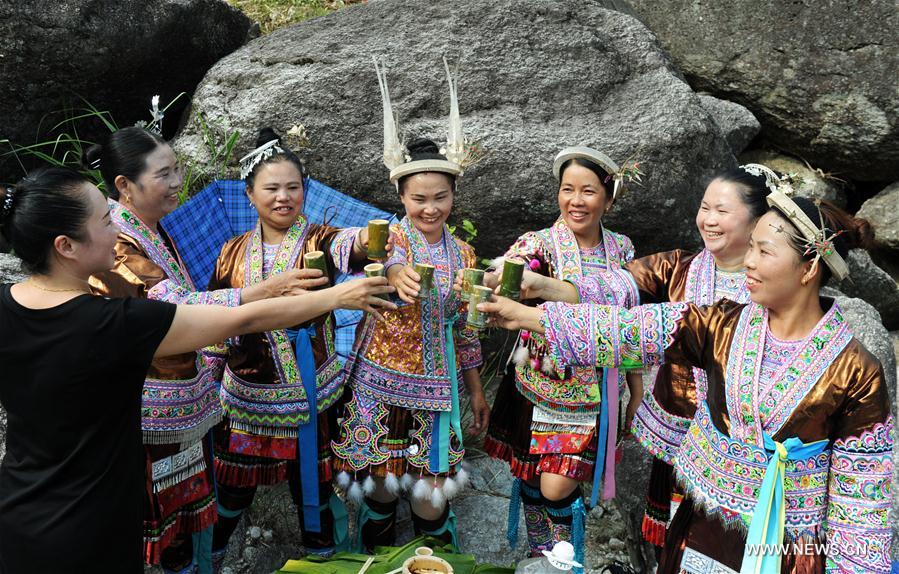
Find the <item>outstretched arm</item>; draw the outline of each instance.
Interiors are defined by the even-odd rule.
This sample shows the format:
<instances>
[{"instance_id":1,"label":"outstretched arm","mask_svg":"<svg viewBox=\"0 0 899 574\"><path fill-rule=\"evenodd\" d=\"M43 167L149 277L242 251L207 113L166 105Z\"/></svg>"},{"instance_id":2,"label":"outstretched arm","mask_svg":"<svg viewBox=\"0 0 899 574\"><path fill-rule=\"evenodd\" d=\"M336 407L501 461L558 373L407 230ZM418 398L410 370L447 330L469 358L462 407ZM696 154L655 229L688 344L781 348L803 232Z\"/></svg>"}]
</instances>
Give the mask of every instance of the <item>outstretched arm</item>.
<instances>
[{"instance_id":1,"label":"outstretched arm","mask_svg":"<svg viewBox=\"0 0 899 574\"><path fill-rule=\"evenodd\" d=\"M338 308L362 310L370 312L379 317L378 308L394 309L395 305L376 296L393 291L384 278L376 277L351 281L323 290L294 296L263 300L232 308L208 305L204 306L179 306L169 331L155 353L155 357L168 356L193 351L237 335L290 327L307 321Z\"/></svg>"}]
</instances>

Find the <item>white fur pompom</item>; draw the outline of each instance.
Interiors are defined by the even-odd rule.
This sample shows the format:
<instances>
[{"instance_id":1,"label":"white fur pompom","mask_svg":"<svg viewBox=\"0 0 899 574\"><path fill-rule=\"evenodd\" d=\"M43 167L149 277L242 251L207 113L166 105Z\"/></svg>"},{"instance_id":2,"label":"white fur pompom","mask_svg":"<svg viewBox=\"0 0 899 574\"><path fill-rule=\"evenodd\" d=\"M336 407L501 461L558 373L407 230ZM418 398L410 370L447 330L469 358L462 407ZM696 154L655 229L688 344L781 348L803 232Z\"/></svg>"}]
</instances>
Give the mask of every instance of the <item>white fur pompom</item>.
<instances>
[{"instance_id":1,"label":"white fur pompom","mask_svg":"<svg viewBox=\"0 0 899 574\"><path fill-rule=\"evenodd\" d=\"M442 487L443 493L447 499L451 499L459 492L459 487L457 483L454 479L450 478L446 478L444 482Z\"/></svg>"},{"instance_id":2,"label":"white fur pompom","mask_svg":"<svg viewBox=\"0 0 899 574\"><path fill-rule=\"evenodd\" d=\"M345 491L350 487L351 482L351 478L349 474L345 471L341 471L337 477L337 483L340 488Z\"/></svg>"},{"instance_id":3,"label":"white fur pompom","mask_svg":"<svg viewBox=\"0 0 899 574\"><path fill-rule=\"evenodd\" d=\"M468 486L469 478L469 474L467 470L462 466L455 475L455 479L457 483L458 489L463 489Z\"/></svg>"},{"instance_id":4,"label":"white fur pompom","mask_svg":"<svg viewBox=\"0 0 899 574\"><path fill-rule=\"evenodd\" d=\"M347 491L347 495L350 500L357 504L361 504L363 500L364 496L362 489L358 482L354 481Z\"/></svg>"},{"instance_id":5,"label":"white fur pompom","mask_svg":"<svg viewBox=\"0 0 899 574\"><path fill-rule=\"evenodd\" d=\"M441 487L433 487L430 498L431 505L436 509L442 509L446 503L446 498Z\"/></svg>"},{"instance_id":6,"label":"white fur pompom","mask_svg":"<svg viewBox=\"0 0 899 574\"><path fill-rule=\"evenodd\" d=\"M526 345L522 345L516 349L513 355L512 361L516 366L520 366L524 364L529 360L530 356L529 349Z\"/></svg>"},{"instance_id":7,"label":"white fur pompom","mask_svg":"<svg viewBox=\"0 0 899 574\"><path fill-rule=\"evenodd\" d=\"M363 491L366 496L370 496L374 492L375 488L375 482L370 475L364 479L362 486Z\"/></svg>"},{"instance_id":8,"label":"white fur pompom","mask_svg":"<svg viewBox=\"0 0 899 574\"><path fill-rule=\"evenodd\" d=\"M425 500L429 498L430 495L429 488L427 481L423 479L418 479L415 484L412 492L413 498L421 500Z\"/></svg>"},{"instance_id":9,"label":"white fur pompom","mask_svg":"<svg viewBox=\"0 0 899 574\"><path fill-rule=\"evenodd\" d=\"M384 484L387 491L391 494L395 496L399 494L400 488L400 483L395 474L391 473L387 473Z\"/></svg>"},{"instance_id":10,"label":"white fur pompom","mask_svg":"<svg viewBox=\"0 0 899 574\"><path fill-rule=\"evenodd\" d=\"M408 492L413 486L413 481L414 481L413 477L409 474L404 474L400 479L400 485L403 490Z\"/></svg>"},{"instance_id":11,"label":"white fur pompom","mask_svg":"<svg viewBox=\"0 0 899 574\"><path fill-rule=\"evenodd\" d=\"M488 264L488 269L494 269L496 274L501 276L505 260L504 256L499 256L491 260L489 266Z\"/></svg>"},{"instance_id":12,"label":"white fur pompom","mask_svg":"<svg viewBox=\"0 0 899 574\"><path fill-rule=\"evenodd\" d=\"M545 357L542 362L541 369L545 374L552 375L554 372L554 363L548 358L550 357Z\"/></svg>"}]
</instances>

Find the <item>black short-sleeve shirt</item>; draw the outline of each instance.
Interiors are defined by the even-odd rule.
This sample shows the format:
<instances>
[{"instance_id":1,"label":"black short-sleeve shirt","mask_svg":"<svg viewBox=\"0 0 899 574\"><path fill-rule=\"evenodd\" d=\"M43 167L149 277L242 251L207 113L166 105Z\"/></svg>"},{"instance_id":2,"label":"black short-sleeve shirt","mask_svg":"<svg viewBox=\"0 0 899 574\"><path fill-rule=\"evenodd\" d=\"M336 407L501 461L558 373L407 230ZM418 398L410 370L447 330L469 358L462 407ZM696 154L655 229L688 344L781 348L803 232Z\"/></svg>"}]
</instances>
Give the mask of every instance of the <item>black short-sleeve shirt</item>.
<instances>
[{"instance_id":1,"label":"black short-sleeve shirt","mask_svg":"<svg viewBox=\"0 0 899 574\"><path fill-rule=\"evenodd\" d=\"M0 403L8 414L7 452L0 468L0 572L7 574L23 572L142 572L142 522L145 463L140 426L141 389L153 355L173 321L176 305L139 299L112 299L82 295L54 308L36 310L23 307L10 295L10 285L0 285Z\"/></svg>"}]
</instances>

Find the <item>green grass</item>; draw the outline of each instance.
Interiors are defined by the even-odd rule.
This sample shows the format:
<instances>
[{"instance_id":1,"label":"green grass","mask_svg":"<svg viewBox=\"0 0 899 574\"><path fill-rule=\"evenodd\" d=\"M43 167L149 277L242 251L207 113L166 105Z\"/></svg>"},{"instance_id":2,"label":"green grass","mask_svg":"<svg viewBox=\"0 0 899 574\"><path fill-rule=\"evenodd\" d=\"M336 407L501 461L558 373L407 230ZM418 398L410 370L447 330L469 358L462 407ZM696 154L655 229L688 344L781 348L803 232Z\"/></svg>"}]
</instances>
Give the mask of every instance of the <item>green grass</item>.
<instances>
[{"instance_id":1,"label":"green grass","mask_svg":"<svg viewBox=\"0 0 899 574\"><path fill-rule=\"evenodd\" d=\"M262 33L267 34L279 28L311 18L324 15L349 5L363 3L367 0L227 0L229 4L241 10L250 18L259 23Z\"/></svg>"}]
</instances>

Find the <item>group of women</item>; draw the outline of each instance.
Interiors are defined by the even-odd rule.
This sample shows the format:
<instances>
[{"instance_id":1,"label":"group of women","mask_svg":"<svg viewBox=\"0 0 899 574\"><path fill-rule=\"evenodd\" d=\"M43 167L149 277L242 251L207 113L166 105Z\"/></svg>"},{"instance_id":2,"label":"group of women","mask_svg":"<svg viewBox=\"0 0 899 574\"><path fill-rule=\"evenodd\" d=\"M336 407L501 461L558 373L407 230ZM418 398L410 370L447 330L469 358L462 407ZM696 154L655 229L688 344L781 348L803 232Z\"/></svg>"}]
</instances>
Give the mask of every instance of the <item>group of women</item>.
<instances>
[{"instance_id":1,"label":"group of women","mask_svg":"<svg viewBox=\"0 0 899 574\"><path fill-rule=\"evenodd\" d=\"M391 230L384 276L335 283L336 273L359 271L367 262L368 228L338 229L309 222L303 214L305 167L271 129L261 129L256 149L241 162L248 196L259 216L256 228L223 245L206 291L195 285L161 219L176 207L181 178L175 153L160 137L139 127L121 129L86 154L85 164L101 171L108 199L77 172L53 167L30 174L5 194L0 228L31 275L22 283L0 286L0 401L9 414L7 455L0 470L0 572L46 572L64 565L73 571L140 572L142 559L173 572L217 572L230 538L260 485L289 484L306 552L326 556L343 549L393 544L398 497L408 491L415 530L458 546L455 516L448 501L466 484L460 400L466 390L473 414L470 434L485 431L488 454L508 462L515 479L511 494L509 541L514 545L523 506L529 551L537 557L565 539L577 549L573 565L583 563L586 508L614 495L618 444L630 432L654 455L643 532L659 549L659 572L888 572L892 424L881 365L855 340L835 301L818 295L831 274L844 276L846 250L871 238L868 226L831 206L788 196L786 181L759 165L719 173L706 188L695 223L706 247L696 254L677 250L636 259L628 236L606 229L602 223L629 171L593 148L565 148L554 160L560 216L549 228L523 234L504 255L526 263L521 298L544 302L532 307L502 297L477 305L499 326L521 332L491 411L480 384L480 332L468 325L459 272L477 265L474 250L446 228L465 161L451 77L451 138L444 153L429 139L398 146L384 77L385 160L406 214ZM340 308L367 310L346 365L336 359L332 310ZM828 547L792 545L779 552L752 552L753 543L828 542ZM358 507L355 538L347 533L347 497ZM501 263L484 274L485 286L496 287L503 269ZM305 263L317 251L325 258L325 274ZM433 267L433 282L423 281L421 265Z\"/></svg>"}]
</instances>

